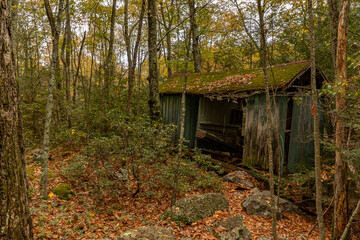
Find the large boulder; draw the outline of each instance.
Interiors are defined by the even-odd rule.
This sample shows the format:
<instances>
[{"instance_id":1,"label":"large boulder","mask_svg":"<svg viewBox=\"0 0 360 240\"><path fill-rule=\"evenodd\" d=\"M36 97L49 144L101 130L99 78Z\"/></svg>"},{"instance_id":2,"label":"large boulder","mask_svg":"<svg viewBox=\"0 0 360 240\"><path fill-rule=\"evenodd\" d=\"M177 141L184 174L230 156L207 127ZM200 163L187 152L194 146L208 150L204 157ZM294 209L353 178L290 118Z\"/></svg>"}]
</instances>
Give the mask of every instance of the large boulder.
<instances>
[{"instance_id":1,"label":"large boulder","mask_svg":"<svg viewBox=\"0 0 360 240\"><path fill-rule=\"evenodd\" d=\"M54 194L58 196L59 199L65 200L69 200L71 195L74 195L74 192L73 192L68 184L63 183L58 185L51 190Z\"/></svg>"},{"instance_id":2,"label":"large boulder","mask_svg":"<svg viewBox=\"0 0 360 240\"><path fill-rule=\"evenodd\" d=\"M271 240L274 238L267 236L262 236L256 239L257 240ZM289 240L287 238L283 237L279 237L280 240Z\"/></svg>"},{"instance_id":3,"label":"large boulder","mask_svg":"<svg viewBox=\"0 0 360 240\"><path fill-rule=\"evenodd\" d=\"M270 218L272 217L271 210L271 196L270 191L264 191L251 196L247 197L242 204L243 207L247 213L262 216L266 216L264 217ZM295 212L299 213L300 211L298 207L292 203L287 200L280 198L279 197L278 210L277 216L280 218L282 217L284 212Z\"/></svg>"},{"instance_id":4,"label":"large boulder","mask_svg":"<svg viewBox=\"0 0 360 240\"><path fill-rule=\"evenodd\" d=\"M212 215L217 211L222 210L227 210L228 212L229 206L229 202L227 198L223 195L218 193L209 193L201 195L197 195L181 199L176 202L174 206L166 210L162 215L162 219L166 219L169 217L175 221L183 222L186 224L190 224L204 218L208 217Z\"/></svg>"},{"instance_id":5,"label":"large boulder","mask_svg":"<svg viewBox=\"0 0 360 240\"><path fill-rule=\"evenodd\" d=\"M157 226L143 226L133 229L132 229L120 235L121 236L117 239L120 240L156 240L160 239L167 240L176 240L175 236L173 235L172 230L171 228L164 228Z\"/></svg>"},{"instance_id":6,"label":"large boulder","mask_svg":"<svg viewBox=\"0 0 360 240\"><path fill-rule=\"evenodd\" d=\"M225 181L233 183L238 184L244 187L249 188L253 188L255 187L252 181L248 179L248 177L244 172L240 171L234 171L224 176L223 179Z\"/></svg>"},{"instance_id":7,"label":"large boulder","mask_svg":"<svg viewBox=\"0 0 360 240\"><path fill-rule=\"evenodd\" d=\"M117 179L117 180L125 182L129 180L129 170L128 170L124 168L121 168L117 170L118 171L114 173L114 174Z\"/></svg>"},{"instance_id":8,"label":"large boulder","mask_svg":"<svg viewBox=\"0 0 360 240\"><path fill-rule=\"evenodd\" d=\"M238 215L231 218L226 219L222 221L215 225L216 227L220 227L220 226L226 229L226 231L218 233L219 237L220 240L250 240L251 238L251 234L244 224L243 221L243 217L242 215Z\"/></svg>"}]
</instances>

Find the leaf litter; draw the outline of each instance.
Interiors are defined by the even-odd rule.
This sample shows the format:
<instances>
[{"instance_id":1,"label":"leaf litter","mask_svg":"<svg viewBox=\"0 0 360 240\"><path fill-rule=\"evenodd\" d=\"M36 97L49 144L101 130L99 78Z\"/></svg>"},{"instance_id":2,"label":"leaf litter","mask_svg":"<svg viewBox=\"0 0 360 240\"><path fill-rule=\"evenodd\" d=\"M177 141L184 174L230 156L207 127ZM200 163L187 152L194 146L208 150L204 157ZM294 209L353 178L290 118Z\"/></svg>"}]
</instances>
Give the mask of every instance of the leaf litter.
<instances>
[{"instance_id":1,"label":"leaf litter","mask_svg":"<svg viewBox=\"0 0 360 240\"><path fill-rule=\"evenodd\" d=\"M252 194L250 190L236 190L239 186L232 183L225 183L223 193L229 200L229 212L218 211L210 217L198 221L190 225L179 224L169 220L160 220L160 215L170 206L171 194L164 191L156 195L149 197L143 194L133 198L130 191L126 194L120 194L116 197L110 196L104 196L100 202L98 196L92 194L92 189L83 188L77 183L71 183L72 189L76 194L68 201L58 199L56 195L46 200L39 200L40 164L30 161L32 151L28 151L26 157L28 164L28 168L35 167L34 175L36 179L29 181L31 194L30 201L30 207L33 220L35 239L117 239L120 234L130 229L146 225L157 225L165 227L171 227L177 238L188 237L195 239L217 239L216 234L226 230L222 227L215 227L216 222L241 214L245 225L252 234L252 240L262 236L271 236L271 220L263 217L247 214L242 207L242 203L248 196ZM285 213L284 218L277 221L277 229L279 236L291 239L300 239L301 235L306 235L316 222L316 217L304 214L300 215L295 213ZM69 151L59 148L51 152L52 159L49 163L49 169L54 172L54 176L49 179L49 189L65 181L59 173L63 167L81 153L73 151ZM204 188L196 191L187 192L182 197L205 193ZM330 240L331 234L330 228L331 224L327 221L326 238ZM316 228L308 239L316 239L320 237ZM260 188L261 184L253 180Z\"/></svg>"}]
</instances>

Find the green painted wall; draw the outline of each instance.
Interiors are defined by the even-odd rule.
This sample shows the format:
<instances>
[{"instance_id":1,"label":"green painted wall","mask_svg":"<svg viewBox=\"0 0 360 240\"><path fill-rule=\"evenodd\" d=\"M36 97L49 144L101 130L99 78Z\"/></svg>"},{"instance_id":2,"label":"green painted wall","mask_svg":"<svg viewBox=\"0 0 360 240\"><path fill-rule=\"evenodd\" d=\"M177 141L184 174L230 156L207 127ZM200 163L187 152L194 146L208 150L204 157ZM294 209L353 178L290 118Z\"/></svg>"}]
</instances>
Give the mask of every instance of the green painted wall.
<instances>
[{"instance_id":1,"label":"green painted wall","mask_svg":"<svg viewBox=\"0 0 360 240\"><path fill-rule=\"evenodd\" d=\"M176 132L174 136L174 141L177 141L179 137L179 128L181 113L181 95L163 95L160 97L161 105L161 111L164 123L168 124L172 123L178 126ZM185 127L184 132L185 144L190 147L195 147L195 136L197 120L199 100L199 96L187 95L185 103L186 107L185 118Z\"/></svg>"},{"instance_id":2,"label":"green painted wall","mask_svg":"<svg viewBox=\"0 0 360 240\"><path fill-rule=\"evenodd\" d=\"M268 152L266 140L267 140L266 125L266 98L264 94L259 94L251 96L247 99L246 110L245 131L244 138L243 163L252 166L256 166L264 169L268 169ZM272 111L272 131L274 159L278 159L277 144L277 135L279 135L280 162L283 163L284 159L284 146L285 138L286 118L288 97L284 96L276 96L276 108L274 105ZM275 161L275 167L277 170L277 164ZM276 124L279 124L278 131Z\"/></svg>"}]
</instances>

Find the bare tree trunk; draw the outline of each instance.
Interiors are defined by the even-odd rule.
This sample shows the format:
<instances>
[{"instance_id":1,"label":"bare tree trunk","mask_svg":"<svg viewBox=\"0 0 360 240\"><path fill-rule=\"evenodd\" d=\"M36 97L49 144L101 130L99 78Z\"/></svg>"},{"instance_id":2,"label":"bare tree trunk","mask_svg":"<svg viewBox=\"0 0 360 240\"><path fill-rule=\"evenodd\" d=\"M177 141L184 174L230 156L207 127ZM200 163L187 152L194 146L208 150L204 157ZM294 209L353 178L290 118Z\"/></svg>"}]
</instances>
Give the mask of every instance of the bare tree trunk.
<instances>
[{"instance_id":1,"label":"bare tree trunk","mask_svg":"<svg viewBox=\"0 0 360 240\"><path fill-rule=\"evenodd\" d=\"M58 52L59 50L59 36L60 32L59 25L56 21L54 17L48 0L44 0L46 13L50 24L53 40L53 46L51 58L50 69L50 77L48 89L48 94L46 107L45 118L45 123L43 139L43 147L42 166L42 170L40 186L40 197L46 200L48 196L47 193L48 171L49 146L50 140L50 130L52 117L52 113L54 105L54 98L53 94L56 83L56 73L58 64L59 56ZM58 14L60 15L62 11L63 5L64 0L60 0L59 5Z\"/></svg>"},{"instance_id":2,"label":"bare tree trunk","mask_svg":"<svg viewBox=\"0 0 360 240\"><path fill-rule=\"evenodd\" d=\"M184 136L185 113L186 111L186 90L188 75L188 68L189 56L191 41L191 36L189 32L188 37L188 42L186 45L186 49L185 70L185 74L184 78L182 95L181 102L181 110L180 129L180 133L178 145L177 164L175 169L174 178L173 195L172 193L171 206L175 205L178 188L179 171L182 155L183 144ZM185 38L186 40L186 35Z\"/></svg>"},{"instance_id":3,"label":"bare tree trunk","mask_svg":"<svg viewBox=\"0 0 360 240\"><path fill-rule=\"evenodd\" d=\"M116 5L116 0L113 0L112 11L111 18L110 35L108 53L105 61L104 70L104 76L105 80L104 85L104 92L105 96L108 96L110 89L112 82L113 84L114 73L113 52L114 41L115 33L114 35L115 25Z\"/></svg>"},{"instance_id":4,"label":"bare tree trunk","mask_svg":"<svg viewBox=\"0 0 360 240\"><path fill-rule=\"evenodd\" d=\"M16 72L17 72L16 76L19 76L17 71L20 69L17 62L18 60L18 41L17 37L18 33L17 34L18 24L18 7L19 3L18 0L12 0L11 3L11 9L12 33L12 44L15 57L15 62Z\"/></svg>"},{"instance_id":5,"label":"bare tree trunk","mask_svg":"<svg viewBox=\"0 0 360 240\"><path fill-rule=\"evenodd\" d=\"M70 1L68 0L66 0L66 25L65 29L66 39L66 50L65 48L66 53L66 57L64 66L66 74L66 100L69 104L70 100L70 89L71 69L71 44L72 40L71 31L71 25L70 6Z\"/></svg>"},{"instance_id":6,"label":"bare tree trunk","mask_svg":"<svg viewBox=\"0 0 360 240\"><path fill-rule=\"evenodd\" d=\"M169 19L167 24L165 14L163 1L161 1L160 4L161 15L163 20L163 24L166 32L166 56L167 54L166 61L168 77L169 79L172 75L172 51L171 34L170 34L173 22L173 17L168 16ZM174 3L175 2L171 1L171 7L174 7Z\"/></svg>"},{"instance_id":7,"label":"bare tree trunk","mask_svg":"<svg viewBox=\"0 0 360 240\"><path fill-rule=\"evenodd\" d=\"M156 121L160 119L160 103L158 87L158 77L157 54L157 36L156 5L156 0L148 0L148 38L149 60L149 74L148 78L149 84L149 98L148 102L150 111L150 115L151 119Z\"/></svg>"},{"instance_id":8,"label":"bare tree trunk","mask_svg":"<svg viewBox=\"0 0 360 240\"><path fill-rule=\"evenodd\" d=\"M0 49L0 147L0 228L0 238L5 240L18 239L33 239L32 222L29 209L28 192L28 186L26 170L26 163L24 157L24 149L22 130L22 125L19 104L19 88L15 76L15 64L13 54L11 34L11 8L6 0L2 0L0 10L0 41L2 46Z\"/></svg>"},{"instance_id":9,"label":"bare tree trunk","mask_svg":"<svg viewBox=\"0 0 360 240\"><path fill-rule=\"evenodd\" d=\"M142 1L141 10L139 19L139 23L136 41L135 44L133 51L133 54L131 54L131 35L129 34L128 27L129 29L128 22L128 0L125 0L124 12L125 12L124 16L125 38L128 62L129 67L128 74L128 93L126 110L128 115L130 114L131 108L132 93L133 91L135 79L136 76L135 73L137 62L138 52L140 44L141 39L142 29L143 20L145 12L145 0Z\"/></svg>"},{"instance_id":10,"label":"bare tree trunk","mask_svg":"<svg viewBox=\"0 0 360 240\"><path fill-rule=\"evenodd\" d=\"M335 140L336 147L335 158L335 182L334 180L335 188L334 221L333 239L339 239L346 226L348 219L348 209L347 198L348 194L347 167L342 154L341 150L344 146L343 145L345 138L345 128L341 120L340 113L345 105L345 100L340 92L336 97L336 109L337 115L336 119ZM336 59L336 74L335 82L340 84L347 79L347 68L346 64L347 52L346 50L347 46L347 34L348 20L350 8L350 0L341 0L341 9L339 17L338 32L338 39Z\"/></svg>"},{"instance_id":11,"label":"bare tree trunk","mask_svg":"<svg viewBox=\"0 0 360 240\"><path fill-rule=\"evenodd\" d=\"M201 71L201 54L200 50L199 41L198 26L197 28L195 13L196 13L195 8L195 0L188 0L190 13L190 26L192 38L192 49L194 64L194 69L196 73L200 73Z\"/></svg>"},{"instance_id":12,"label":"bare tree trunk","mask_svg":"<svg viewBox=\"0 0 360 240\"><path fill-rule=\"evenodd\" d=\"M330 21L330 33L331 51L332 55L333 71L335 72L336 67L336 63L337 43L337 33L339 17L339 1L337 0L329 0L328 2L328 6Z\"/></svg>"},{"instance_id":13,"label":"bare tree trunk","mask_svg":"<svg viewBox=\"0 0 360 240\"><path fill-rule=\"evenodd\" d=\"M65 64L64 64L66 75L65 85L66 85L65 89L66 93L66 99L67 105L66 103L67 113L67 120L69 128L71 128L72 122L71 124L70 103L71 99L70 98L70 82L72 77L71 76L71 50L72 44L71 46L72 41L71 26L70 5L70 1L66 0L66 26L65 30L66 38L66 51L65 49L66 55Z\"/></svg>"},{"instance_id":14,"label":"bare tree trunk","mask_svg":"<svg viewBox=\"0 0 360 240\"><path fill-rule=\"evenodd\" d=\"M360 209L360 201L359 199L355 209L352 214L348 222L344 231L341 236L340 240L345 240L347 238L348 234L349 231L352 223L355 217L358 213Z\"/></svg>"},{"instance_id":15,"label":"bare tree trunk","mask_svg":"<svg viewBox=\"0 0 360 240\"><path fill-rule=\"evenodd\" d=\"M319 122L319 118L318 99L316 85L316 74L315 51L315 46L316 46L314 30L313 9L312 0L308 0L309 27L310 42L311 62L311 81L312 99L314 112L313 117L314 115L314 134L315 166L315 171L316 193L316 202L317 218L319 229L320 240L325 240L325 231L323 215L322 202L322 189L321 176L320 153L320 143Z\"/></svg>"},{"instance_id":16,"label":"bare tree trunk","mask_svg":"<svg viewBox=\"0 0 360 240\"><path fill-rule=\"evenodd\" d=\"M260 55L262 56L262 66L264 77L264 81L266 97L266 104L267 122L266 126L267 136L267 152L269 160L270 184L271 199L272 215L272 227L273 239L277 239L276 227L277 215L277 210L275 205L274 176L274 162L273 157L274 157L272 145L272 114L271 110L272 106L271 102L268 77L267 69L268 65L267 60L267 52L266 39L264 27L265 23L264 22L264 6L262 6L261 0L257 0L257 4L259 17L260 28L261 44L261 51Z\"/></svg>"},{"instance_id":17,"label":"bare tree trunk","mask_svg":"<svg viewBox=\"0 0 360 240\"><path fill-rule=\"evenodd\" d=\"M85 30L84 35L81 44L78 56L78 64L76 68L76 72L74 77L73 86L73 94L72 99L74 103L76 102L77 94L77 84L80 72L81 63L81 59L83 50L84 44L86 37L86 32Z\"/></svg>"}]
</instances>

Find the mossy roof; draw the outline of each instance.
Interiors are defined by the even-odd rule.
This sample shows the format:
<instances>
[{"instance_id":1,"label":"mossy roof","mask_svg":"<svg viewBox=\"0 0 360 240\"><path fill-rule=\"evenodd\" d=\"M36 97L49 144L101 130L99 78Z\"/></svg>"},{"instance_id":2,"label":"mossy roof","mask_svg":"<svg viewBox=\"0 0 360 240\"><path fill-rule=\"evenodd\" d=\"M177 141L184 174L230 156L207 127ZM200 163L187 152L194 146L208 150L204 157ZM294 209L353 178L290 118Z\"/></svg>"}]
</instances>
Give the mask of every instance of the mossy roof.
<instances>
[{"instance_id":1,"label":"mossy roof","mask_svg":"<svg viewBox=\"0 0 360 240\"><path fill-rule=\"evenodd\" d=\"M187 89L187 94L200 95L211 93L217 93L217 94L249 91L262 90L264 89L263 73L262 69L255 69L251 70L245 70L234 72L195 73L188 74ZM292 82L292 80L309 68L309 61L300 61L277 65L271 67L270 75L272 76L269 81L270 87L282 87ZM184 74L176 74L159 86L159 92L163 94L177 94L182 93L184 77Z\"/></svg>"}]
</instances>

